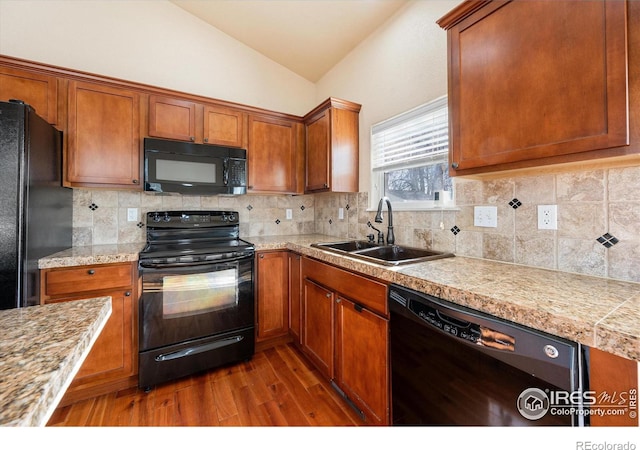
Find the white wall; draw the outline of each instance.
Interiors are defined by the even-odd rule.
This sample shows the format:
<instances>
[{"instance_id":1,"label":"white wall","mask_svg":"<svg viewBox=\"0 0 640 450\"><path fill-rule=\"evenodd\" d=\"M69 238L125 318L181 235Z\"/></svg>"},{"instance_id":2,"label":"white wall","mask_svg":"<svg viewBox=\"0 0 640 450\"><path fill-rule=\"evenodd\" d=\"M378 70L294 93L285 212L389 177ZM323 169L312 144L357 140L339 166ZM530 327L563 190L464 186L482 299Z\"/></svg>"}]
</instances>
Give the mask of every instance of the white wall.
<instances>
[{"instance_id":1,"label":"white wall","mask_svg":"<svg viewBox=\"0 0 640 450\"><path fill-rule=\"evenodd\" d=\"M0 0L0 54L177 90L303 116L316 105L315 85L165 0L84 0L80 1L60 0Z\"/></svg>"},{"instance_id":2,"label":"white wall","mask_svg":"<svg viewBox=\"0 0 640 450\"><path fill-rule=\"evenodd\" d=\"M317 103L331 96L347 99L363 105L360 116L360 191L368 191L370 179L370 128L374 124L436 98L447 94L447 55L446 32L436 24L437 20L461 2L457 0L415 0L402 9L348 55L317 83Z\"/></svg>"}]
</instances>

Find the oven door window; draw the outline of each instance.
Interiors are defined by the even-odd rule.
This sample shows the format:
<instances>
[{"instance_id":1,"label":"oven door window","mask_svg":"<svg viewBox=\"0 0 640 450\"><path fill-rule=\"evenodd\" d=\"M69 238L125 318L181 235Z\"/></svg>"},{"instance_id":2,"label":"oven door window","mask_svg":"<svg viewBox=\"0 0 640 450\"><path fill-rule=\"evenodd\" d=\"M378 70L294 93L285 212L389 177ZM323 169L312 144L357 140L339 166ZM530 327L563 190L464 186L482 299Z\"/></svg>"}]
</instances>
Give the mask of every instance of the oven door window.
<instances>
[{"instance_id":1,"label":"oven door window","mask_svg":"<svg viewBox=\"0 0 640 450\"><path fill-rule=\"evenodd\" d=\"M253 280L253 262L252 257L235 262L198 266L157 269L143 269L143 291L140 303L140 349L145 350L252 326L254 321Z\"/></svg>"},{"instance_id":2,"label":"oven door window","mask_svg":"<svg viewBox=\"0 0 640 450\"><path fill-rule=\"evenodd\" d=\"M206 313L227 308L234 308L238 303L237 274L236 267L218 271L199 274L171 275L163 277L162 282L163 319L177 318Z\"/></svg>"}]
</instances>

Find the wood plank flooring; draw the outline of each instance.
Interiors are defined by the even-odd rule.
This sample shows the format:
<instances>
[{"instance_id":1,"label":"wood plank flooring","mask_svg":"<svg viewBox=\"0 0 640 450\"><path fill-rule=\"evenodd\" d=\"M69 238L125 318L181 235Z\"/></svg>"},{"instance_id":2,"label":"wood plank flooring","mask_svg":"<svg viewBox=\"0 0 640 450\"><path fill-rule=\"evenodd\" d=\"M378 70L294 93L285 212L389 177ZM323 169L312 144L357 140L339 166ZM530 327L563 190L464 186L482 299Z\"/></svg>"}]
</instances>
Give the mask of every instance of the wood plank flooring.
<instances>
[{"instance_id":1,"label":"wood plank flooring","mask_svg":"<svg viewBox=\"0 0 640 450\"><path fill-rule=\"evenodd\" d=\"M350 426L365 425L361 419L318 372L291 343L279 345L257 352L251 361L219 369L158 386L146 394L142 389L134 388L93 398L56 409L47 426L272 426Z\"/></svg>"}]
</instances>

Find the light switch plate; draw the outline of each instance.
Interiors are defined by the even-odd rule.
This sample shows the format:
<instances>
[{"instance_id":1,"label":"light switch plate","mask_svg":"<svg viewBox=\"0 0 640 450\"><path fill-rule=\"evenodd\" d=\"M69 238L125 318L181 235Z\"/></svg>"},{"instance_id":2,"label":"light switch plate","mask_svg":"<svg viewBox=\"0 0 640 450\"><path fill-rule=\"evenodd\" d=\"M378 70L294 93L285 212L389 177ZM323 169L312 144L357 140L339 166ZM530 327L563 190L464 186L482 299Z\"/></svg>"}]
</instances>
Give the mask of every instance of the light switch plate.
<instances>
[{"instance_id":1,"label":"light switch plate","mask_svg":"<svg viewBox=\"0 0 640 450\"><path fill-rule=\"evenodd\" d=\"M286 219L288 220L292 220L292 209L286 209Z\"/></svg>"},{"instance_id":2,"label":"light switch plate","mask_svg":"<svg viewBox=\"0 0 640 450\"><path fill-rule=\"evenodd\" d=\"M474 206L474 226L481 227L490 227L494 228L497 227L497 206Z\"/></svg>"},{"instance_id":3,"label":"light switch plate","mask_svg":"<svg viewBox=\"0 0 640 450\"><path fill-rule=\"evenodd\" d=\"M137 222L138 220L138 208L127 208L127 221L130 222Z\"/></svg>"}]
</instances>

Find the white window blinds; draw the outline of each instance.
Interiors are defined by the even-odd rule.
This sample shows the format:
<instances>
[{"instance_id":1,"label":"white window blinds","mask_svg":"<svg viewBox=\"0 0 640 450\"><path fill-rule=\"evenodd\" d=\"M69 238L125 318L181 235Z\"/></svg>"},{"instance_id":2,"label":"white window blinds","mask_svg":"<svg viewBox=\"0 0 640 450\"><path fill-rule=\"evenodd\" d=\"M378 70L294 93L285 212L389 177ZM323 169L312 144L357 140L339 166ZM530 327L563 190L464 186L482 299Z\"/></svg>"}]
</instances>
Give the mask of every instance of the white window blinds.
<instances>
[{"instance_id":1,"label":"white window blinds","mask_svg":"<svg viewBox=\"0 0 640 450\"><path fill-rule=\"evenodd\" d=\"M437 160L446 160L448 152L448 116L447 97L444 96L414 109L374 125L372 129L372 167L374 171L388 170L403 167L414 167L431 163Z\"/></svg>"}]
</instances>

